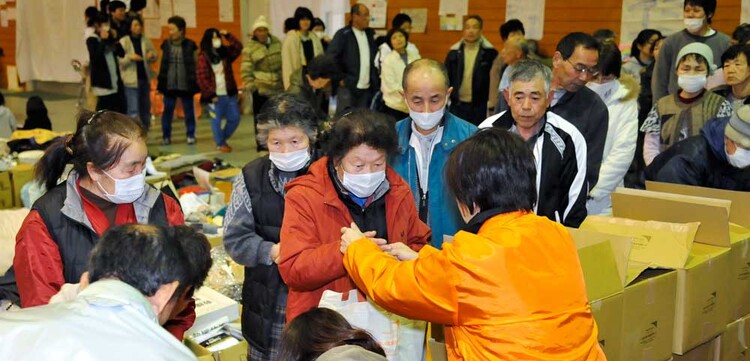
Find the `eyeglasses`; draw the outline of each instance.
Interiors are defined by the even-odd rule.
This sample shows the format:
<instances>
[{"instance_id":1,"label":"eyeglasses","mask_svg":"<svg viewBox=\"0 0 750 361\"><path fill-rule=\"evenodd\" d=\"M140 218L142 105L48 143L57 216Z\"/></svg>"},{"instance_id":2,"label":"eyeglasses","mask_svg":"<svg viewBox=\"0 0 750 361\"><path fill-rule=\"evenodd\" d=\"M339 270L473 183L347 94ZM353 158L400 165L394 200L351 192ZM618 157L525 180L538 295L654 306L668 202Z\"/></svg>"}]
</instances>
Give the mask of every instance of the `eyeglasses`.
<instances>
[{"instance_id":1,"label":"eyeglasses","mask_svg":"<svg viewBox=\"0 0 750 361\"><path fill-rule=\"evenodd\" d=\"M594 77L598 76L600 72L598 68L592 67L587 67L581 64L576 64L572 63L569 59L565 59L568 63L572 65L575 71L579 74L583 73L587 73L593 77Z\"/></svg>"}]
</instances>

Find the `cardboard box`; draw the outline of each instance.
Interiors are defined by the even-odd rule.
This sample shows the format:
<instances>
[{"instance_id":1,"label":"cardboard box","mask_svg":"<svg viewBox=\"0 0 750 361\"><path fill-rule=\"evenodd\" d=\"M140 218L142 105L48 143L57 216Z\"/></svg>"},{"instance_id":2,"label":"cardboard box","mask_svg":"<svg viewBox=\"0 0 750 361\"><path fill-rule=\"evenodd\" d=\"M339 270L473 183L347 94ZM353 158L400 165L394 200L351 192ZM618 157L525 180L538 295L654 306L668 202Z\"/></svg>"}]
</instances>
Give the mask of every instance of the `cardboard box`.
<instances>
[{"instance_id":1,"label":"cardboard box","mask_svg":"<svg viewBox=\"0 0 750 361\"><path fill-rule=\"evenodd\" d=\"M623 341L621 356L621 360L665 360L671 357L674 332L677 280L677 272L672 270L645 270L639 277L626 287L623 293L623 329L622 333Z\"/></svg>"},{"instance_id":2,"label":"cardboard box","mask_svg":"<svg viewBox=\"0 0 750 361\"><path fill-rule=\"evenodd\" d=\"M239 304L235 301L214 290L204 286L200 288L195 292L194 297L196 305L195 309L196 317L195 321L192 327L185 332L186 338L200 334L214 325L231 322L239 319Z\"/></svg>"},{"instance_id":3,"label":"cardboard box","mask_svg":"<svg viewBox=\"0 0 750 361\"><path fill-rule=\"evenodd\" d=\"M720 361L721 343L720 338L717 337L681 355L673 355L673 361Z\"/></svg>"},{"instance_id":4,"label":"cardboard box","mask_svg":"<svg viewBox=\"0 0 750 361\"><path fill-rule=\"evenodd\" d=\"M10 176L10 172L4 171L0 173L0 209L6 209L13 208L13 191L12 184Z\"/></svg>"},{"instance_id":5,"label":"cardboard box","mask_svg":"<svg viewBox=\"0 0 750 361\"><path fill-rule=\"evenodd\" d=\"M236 345L230 347L223 350L212 352L188 338L185 338L184 343L196 356L197 359L201 361L225 361L229 360L234 361L243 361L247 360L247 355L248 345L246 340L242 340Z\"/></svg>"},{"instance_id":6,"label":"cardboard box","mask_svg":"<svg viewBox=\"0 0 750 361\"><path fill-rule=\"evenodd\" d=\"M743 361L750 360L750 351L747 349L750 344L750 320L746 317L737 320L729 324L725 332L721 337L721 361Z\"/></svg>"},{"instance_id":7,"label":"cardboard box","mask_svg":"<svg viewBox=\"0 0 750 361\"><path fill-rule=\"evenodd\" d=\"M590 216L584 222L580 228L633 237L634 243L630 256L630 268L644 264L649 267L677 269L677 288L675 304L675 322L672 353L683 354L718 335L724 330L724 325L728 323L729 287L727 282L715 281L729 279L729 248L718 247L692 242L692 237L697 234L698 223L681 224L652 221L641 221L610 217ZM676 202L675 207L691 208ZM676 208L666 211L677 212ZM630 202L626 195L620 195Z\"/></svg>"},{"instance_id":8,"label":"cardboard box","mask_svg":"<svg viewBox=\"0 0 750 361\"><path fill-rule=\"evenodd\" d=\"M732 271L730 290L730 319L738 319L750 313L750 229L750 192L743 192L700 187L648 181L646 185L647 189L656 191L710 198L721 199L731 201L729 217L729 221L737 225L730 225L730 237L731 249L730 254Z\"/></svg>"},{"instance_id":9,"label":"cardboard box","mask_svg":"<svg viewBox=\"0 0 750 361\"><path fill-rule=\"evenodd\" d=\"M13 201L14 207L20 208L23 207L20 194L21 194L21 188L28 182L32 181L33 177L33 165L29 164L19 164L10 170L12 186L13 190Z\"/></svg>"},{"instance_id":10,"label":"cardboard box","mask_svg":"<svg viewBox=\"0 0 750 361\"><path fill-rule=\"evenodd\" d=\"M623 329L622 327L623 307L623 293L619 292L606 298L593 301L590 302L592 315L594 316L598 329L598 340L601 347L607 357L607 361L612 361L625 360L620 357L622 350Z\"/></svg>"}]
</instances>

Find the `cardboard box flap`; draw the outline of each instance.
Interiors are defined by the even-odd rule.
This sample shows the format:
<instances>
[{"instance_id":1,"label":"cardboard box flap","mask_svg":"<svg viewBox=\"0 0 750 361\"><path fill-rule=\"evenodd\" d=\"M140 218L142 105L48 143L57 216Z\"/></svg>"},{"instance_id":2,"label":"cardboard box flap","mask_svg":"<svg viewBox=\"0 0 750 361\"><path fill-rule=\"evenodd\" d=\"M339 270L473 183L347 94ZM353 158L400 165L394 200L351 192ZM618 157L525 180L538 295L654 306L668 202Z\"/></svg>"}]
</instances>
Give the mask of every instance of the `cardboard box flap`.
<instances>
[{"instance_id":1,"label":"cardboard box flap","mask_svg":"<svg viewBox=\"0 0 750 361\"><path fill-rule=\"evenodd\" d=\"M634 262L634 268L639 262L642 266L646 264L652 268L667 268L674 269L683 268L686 264L699 223L672 223L653 221L641 221L616 217L588 216L581 225L581 229L630 237L633 241L630 253L630 262Z\"/></svg>"},{"instance_id":2,"label":"cardboard box flap","mask_svg":"<svg viewBox=\"0 0 750 361\"><path fill-rule=\"evenodd\" d=\"M750 192L735 191L685 185L648 181L646 183L646 189L654 191L680 194L693 196L729 200L731 204L729 216L730 221L745 227L750 228Z\"/></svg>"},{"instance_id":3,"label":"cardboard box flap","mask_svg":"<svg viewBox=\"0 0 750 361\"><path fill-rule=\"evenodd\" d=\"M657 221L677 223L700 222L700 226L695 237L696 242L723 247L730 247L729 230L729 210L732 202L725 200L673 194L669 193L657 192L622 188L618 188L612 195L613 212L614 216L646 221L653 220Z\"/></svg>"},{"instance_id":4,"label":"cardboard box flap","mask_svg":"<svg viewBox=\"0 0 750 361\"><path fill-rule=\"evenodd\" d=\"M592 301L602 299L622 291L625 285L628 268L628 260L632 243L632 238L578 229L569 229L578 249L578 254L585 280L588 299Z\"/></svg>"}]
</instances>

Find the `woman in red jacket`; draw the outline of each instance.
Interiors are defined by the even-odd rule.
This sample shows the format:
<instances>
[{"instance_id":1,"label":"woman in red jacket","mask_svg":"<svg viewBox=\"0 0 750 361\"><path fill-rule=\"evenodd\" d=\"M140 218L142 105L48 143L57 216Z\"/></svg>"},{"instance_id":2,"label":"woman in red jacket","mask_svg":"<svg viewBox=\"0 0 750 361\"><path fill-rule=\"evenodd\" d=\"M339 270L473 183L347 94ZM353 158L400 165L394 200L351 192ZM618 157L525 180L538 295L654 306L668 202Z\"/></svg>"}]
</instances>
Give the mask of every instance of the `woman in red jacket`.
<instances>
[{"instance_id":1,"label":"woman in red jacket","mask_svg":"<svg viewBox=\"0 0 750 361\"><path fill-rule=\"evenodd\" d=\"M52 144L37 165L35 171L37 180L45 185L48 191L33 206L17 234L14 264L15 274L22 308L46 304L65 283L77 284L86 269L90 252L103 233L112 226L131 223L152 224L165 226L185 224L179 202L145 183L145 161L147 157L146 133L139 123L126 115L109 111L81 112L75 133ZM164 326L179 338L194 322L194 304L191 303L180 315ZM67 176L67 181L57 184L68 163L72 163L73 169Z\"/></svg>"},{"instance_id":2,"label":"woman in red jacket","mask_svg":"<svg viewBox=\"0 0 750 361\"><path fill-rule=\"evenodd\" d=\"M395 131L384 115L367 110L358 110L344 116L336 122L327 143L327 155L309 166L308 174L297 178L287 185L286 206L281 230L279 271L289 290L286 314L288 323L300 314L318 305L324 289L342 293L357 288L344 269L340 250L341 228L350 226L353 222L379 245L401 242L417 252L430 240L431 230L419 219L409 186L386 163L386 158L397 150L397 139Z\"/></svg>"}]
</instances>

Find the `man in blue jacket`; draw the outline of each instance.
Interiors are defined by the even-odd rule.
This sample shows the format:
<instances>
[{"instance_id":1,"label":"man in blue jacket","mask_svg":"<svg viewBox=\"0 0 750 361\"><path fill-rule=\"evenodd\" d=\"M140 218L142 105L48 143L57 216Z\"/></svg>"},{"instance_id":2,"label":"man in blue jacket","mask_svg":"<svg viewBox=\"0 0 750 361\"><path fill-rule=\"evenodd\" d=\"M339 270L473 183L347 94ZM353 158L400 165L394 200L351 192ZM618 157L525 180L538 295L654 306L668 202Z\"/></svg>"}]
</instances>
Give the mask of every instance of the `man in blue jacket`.
<instances>
[{"instance_id":1,"label":"man in blue jacket","mask_svg":"<svg viewBox=\"0 0 750 361\"><path fill-rule=\"evenodd\" d=\"M444 234L451 236L464 225L455 201L448 191L443 174L444 165L452 149L476 132L477 127L446 111L446 105L453 89L450 85L446 67L439 62L431 59L422 59L409 64L405 69L403 79L404 98L409 109L409 117L399 121L396 125L399 141L399 152L391 160L390 164L410 185L422 221L429 225L432 230L432 245L437 248L441 248Z\"/></svg>"}]
</instances>

